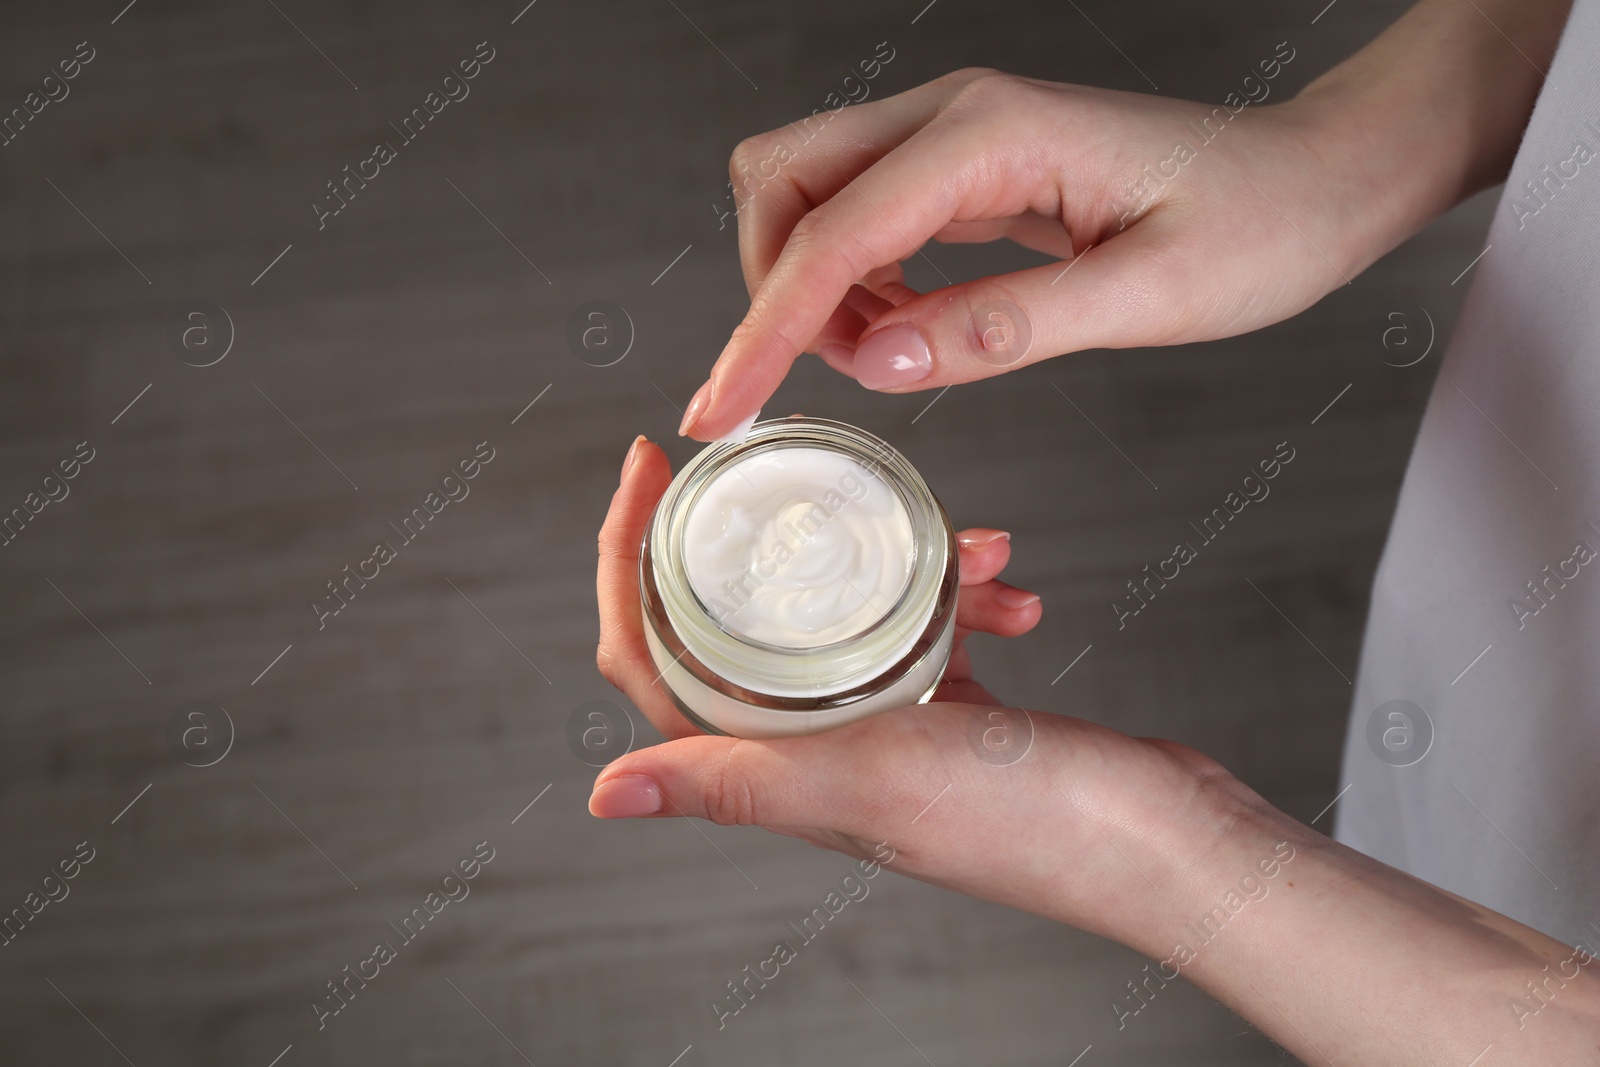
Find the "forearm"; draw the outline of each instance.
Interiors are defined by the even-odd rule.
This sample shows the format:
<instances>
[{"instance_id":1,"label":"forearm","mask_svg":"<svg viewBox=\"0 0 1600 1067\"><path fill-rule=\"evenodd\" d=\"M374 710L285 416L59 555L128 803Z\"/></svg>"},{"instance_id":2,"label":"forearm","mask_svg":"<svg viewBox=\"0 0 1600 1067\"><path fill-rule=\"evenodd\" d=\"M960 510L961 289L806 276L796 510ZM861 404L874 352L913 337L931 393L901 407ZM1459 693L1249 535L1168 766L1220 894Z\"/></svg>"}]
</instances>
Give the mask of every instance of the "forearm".
<instances>
[{"instance_id":1,"label":"forearm","mask_svg":"<svg viewBox=\"0 0 1600 1067\"><path fill-rule=\"evenodd\" d=\"M1179 859L1165 870L1186 872L1163 883L1158 922L1122 932L1122 939L1156 961L1113 1005L1121 1021L1176 972L1217 997L1308 1063L1449 1064L1465 1067L1493 1045L1496 1063L1588 1063L1600 1043L1600 961L1529 928L1337 844L1264 805L1245 788L1210 790L1173 827L1170 846Z\"/></svg>"},{"instance_id":2,"label":"forearm","mask_svg":"<svg viewBox=\"0 0 1600 1067\"><path fill-rule=\"evenodd\" d=\"M1472 193L1504 180L1563 29L1571 0L1423 0L1377 39L1310 85L1288 107L1297 111L1310 131L1308 144L1348 194L1346 251L1353 266L1363 267Z\"/></svg>"}]
</instances>

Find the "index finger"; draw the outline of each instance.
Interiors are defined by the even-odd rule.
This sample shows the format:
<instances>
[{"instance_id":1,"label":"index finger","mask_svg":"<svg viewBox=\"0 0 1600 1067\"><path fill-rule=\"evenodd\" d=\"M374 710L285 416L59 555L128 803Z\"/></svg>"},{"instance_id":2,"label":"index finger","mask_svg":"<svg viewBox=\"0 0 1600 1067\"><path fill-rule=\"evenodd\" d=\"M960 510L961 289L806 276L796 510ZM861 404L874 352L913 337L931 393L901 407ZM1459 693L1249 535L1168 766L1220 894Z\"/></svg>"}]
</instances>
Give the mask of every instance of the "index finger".
<instances>
[{"instance_id":1,"label":"index finger","mask_svg":"<svg viewBox=\"0 0 1600 1067\"><path fill-rule=\"evenodd\" d=\"M723 436L770 399L797 356L819 334L854 283L871 272L916 254L933 235L956 218L963 195L961 180L929 181L931 175L949 180L973 154L962 137L949 137L938 122L924 127L796 223L772 267L752 297L750 309L715 364L709 380L690 403L680 432L708 441Z\"/></svg>"},{"instance_id":2,"label":"index finger","mask_svg":"<svg viewBox=\"0 0 1600 1067\"><path fill-rule=\"evenodd\" d=\"M829 111L818 110L799 121L739 143L732 155L728 169L735 194L740 259L749 292L754 295L778 258L793 228L805 215L837 194L841 189L930 122L953 93L990 71L969 67L898 94Z\"/></svg>"}]
</instances>

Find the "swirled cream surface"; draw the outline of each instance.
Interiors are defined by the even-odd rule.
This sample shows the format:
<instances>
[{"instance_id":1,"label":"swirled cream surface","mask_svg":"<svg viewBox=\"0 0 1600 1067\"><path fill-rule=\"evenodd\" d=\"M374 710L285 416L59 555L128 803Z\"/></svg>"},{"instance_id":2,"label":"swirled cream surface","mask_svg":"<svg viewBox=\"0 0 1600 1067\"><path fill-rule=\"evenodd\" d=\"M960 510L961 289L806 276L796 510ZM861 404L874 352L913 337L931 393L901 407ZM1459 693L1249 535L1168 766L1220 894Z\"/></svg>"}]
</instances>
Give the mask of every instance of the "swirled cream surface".
<instances>
[{"instance_id":1,"label":"swirled cream surface","mask_svg":"<svg viewBox=\"0 0 1600 1067\"><path fill-rule=\"evenodd\" d=\"M758 451L728 466L702 489L685 523L684 568L694 592L723 629L732 635L778 647L810 649L860 634L890 612L908 584L915 556L910 516L896 491L850 456L822 447L791 447Z\"/></svg>"}]
</instances>

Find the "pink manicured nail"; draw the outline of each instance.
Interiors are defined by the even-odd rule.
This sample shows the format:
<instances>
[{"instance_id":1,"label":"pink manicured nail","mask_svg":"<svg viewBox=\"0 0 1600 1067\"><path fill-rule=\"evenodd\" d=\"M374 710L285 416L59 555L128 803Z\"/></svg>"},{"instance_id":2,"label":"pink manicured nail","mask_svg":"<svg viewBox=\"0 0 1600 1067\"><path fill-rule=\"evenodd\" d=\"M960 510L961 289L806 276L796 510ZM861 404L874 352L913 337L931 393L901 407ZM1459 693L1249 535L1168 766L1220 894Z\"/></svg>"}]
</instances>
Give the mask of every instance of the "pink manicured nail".
<instances>
[{"instance_id":1,"label":"pink manicured nail","mask_svg":"<svg viewBox=\"0 0 1600 1067\"><path fill-rule=\"evenodd\" d=\"M709 403L712 389L711 383L708 381L697 391L687 407L682 421L678 430L680 436L686 435L702 417Z\"/></svg>"},{"instance_id":2,"label":"pink manicured nail","mask_svg":"<svg viewBox=\"0 0 1600 1067\"><path fill-rule=\"evenodd\" d=\"M1009 540L1011 536L1009 532L998 530L980 530L976 529L965 532L957 536L958 544L961 548L970 549L978 549L993 543L998 540Z\"/></svg>"},{"instance_id":3,"label":"pink manicured nail","mask_svg":"<svg viewBox=\"0 0 1600 1067\"><path fill-rule=\"evenodd\" d=\"M627 818L653 814L662 808L661 792L653 779L642 775L622 775L599 784L592 793L589 803L591 814L603 818Z\"/></svg>"},{"instance_id":4,"label":"pink manicured nail","mask_svg":"<svg viewBox=\"0 0 1600 1067\"><path fill-rule=\"evenodd\" d=\"M1038 595L1020 589L1004 587L996 591L996 601L1003 607L1010 610L1019 610L1027 607L1041 599Z\"/></svg>"},{"instance_id":5,"label":"pink manicured nail","mask_svg":"<svg viewBox=\"0 0 1600 1067\"><path fill-rule=\"evenodd\" d=\"M857 347L854 359L855 376L863 387L875 390L888 390L910 386L927 377L932 369L931 353L927 342L915 327L903 323L887 327L868 336Z\"/></svg>"},{"instance_id":6,"label":"pink manicured nail","mask_svg":"<svg viewBox=\"0 0 1600 1067\"><path fill-rule=\"evenodd\" d=\"M640 435L635 438L626 455L621 474L622 480L625 480L637 460L641 444L646 441L645 435Z\"/></svg>"}]
</instances>

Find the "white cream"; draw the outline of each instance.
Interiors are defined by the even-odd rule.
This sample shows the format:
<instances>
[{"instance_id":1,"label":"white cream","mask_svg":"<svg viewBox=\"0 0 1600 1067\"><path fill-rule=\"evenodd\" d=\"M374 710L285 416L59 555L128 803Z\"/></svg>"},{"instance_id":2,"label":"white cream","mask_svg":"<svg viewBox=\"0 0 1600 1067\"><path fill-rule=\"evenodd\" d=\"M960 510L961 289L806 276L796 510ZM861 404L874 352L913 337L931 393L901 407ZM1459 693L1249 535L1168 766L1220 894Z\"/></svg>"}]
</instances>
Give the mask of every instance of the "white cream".
<instances>
[{"instance_id":1,"label":"white cream","mask_svg":"<svg viewBox=\"0 0 1600 1067\"><path fill-rule=\"evenodd\" d=\"M863 632L891 611L907 586L915 559L911 519L896 490L852 457L823 447L791 447L762 450L730 464L703 487L686 520L684 566L692 589L721 627L735 636L782 648L809 649L844 640Z\"/></svg>"}]
</instances>

